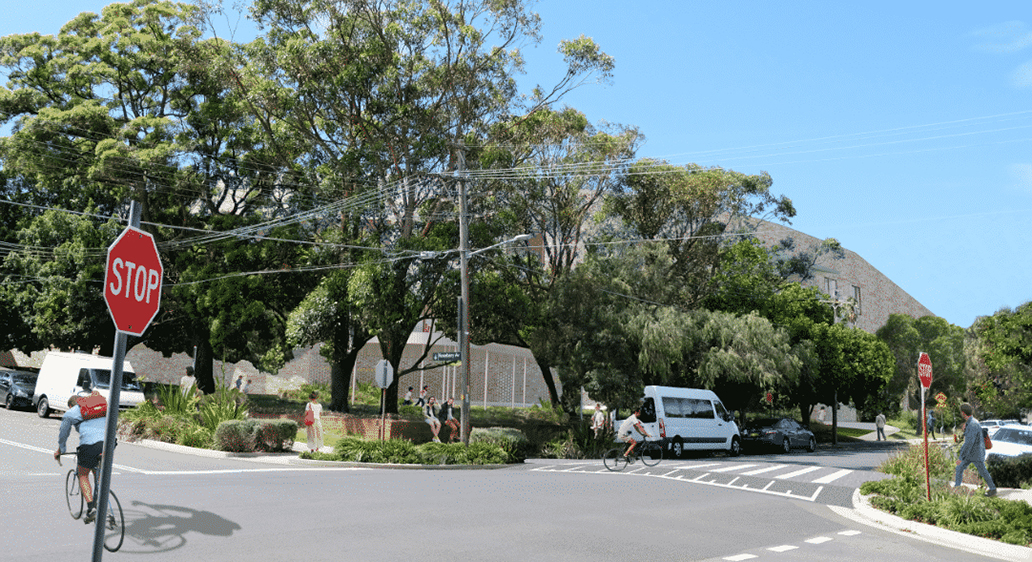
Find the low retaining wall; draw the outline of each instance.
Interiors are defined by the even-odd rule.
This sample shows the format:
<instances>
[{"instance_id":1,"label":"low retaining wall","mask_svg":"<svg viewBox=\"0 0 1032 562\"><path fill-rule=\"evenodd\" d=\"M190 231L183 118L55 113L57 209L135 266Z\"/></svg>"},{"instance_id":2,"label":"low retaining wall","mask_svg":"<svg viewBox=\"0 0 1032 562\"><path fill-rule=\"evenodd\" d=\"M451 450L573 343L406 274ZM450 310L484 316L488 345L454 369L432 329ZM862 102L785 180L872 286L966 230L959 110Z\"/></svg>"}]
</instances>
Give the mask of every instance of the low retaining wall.
<instances>
[{"instance_id":1,"label":"low retaining wall","mask_svg":"<svg viewBox=\"0 0 1032 562\"><path fill-rule=\"evenodd\" d=\"M422 421L387 419L383 421L382 427L380 418L361 418L329 412L322 412L321 417L324 430L335 430L343 434L357 435L369 439L379 439L381 435L381 428L386 426L386 439L405 439L418 444L432 441L433 436L428 424ZM250 414L253 419L292 419L300 422L300 414L295 416L284 414L279 415L267 414ZM439 436L442 441L449 441L451 429L447 426L442 424Z\"/></svg>"}]
</instances>

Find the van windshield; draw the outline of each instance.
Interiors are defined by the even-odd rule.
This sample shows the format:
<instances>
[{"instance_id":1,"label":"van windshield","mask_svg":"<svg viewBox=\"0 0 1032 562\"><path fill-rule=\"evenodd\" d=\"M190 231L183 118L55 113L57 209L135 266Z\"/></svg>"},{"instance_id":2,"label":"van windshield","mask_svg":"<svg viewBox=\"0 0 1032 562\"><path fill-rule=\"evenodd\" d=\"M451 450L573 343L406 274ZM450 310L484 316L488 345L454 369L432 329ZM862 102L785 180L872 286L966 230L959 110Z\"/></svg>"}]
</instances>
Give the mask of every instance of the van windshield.
<instances>
[{"instance_id":1,"label":"van windshield","mask_svg":"<svg viewBox=\"0 0 1032 562\"><path fill-rule=\"evenodd\" d=\"M137 391L141 390L140 384L136 379L135 373L123 370L121 390ZM110 370L100 369L95 369L94 372L96 382L98 387L106 389L110 387L111 374Z\"/></svg>"}]
</instances>

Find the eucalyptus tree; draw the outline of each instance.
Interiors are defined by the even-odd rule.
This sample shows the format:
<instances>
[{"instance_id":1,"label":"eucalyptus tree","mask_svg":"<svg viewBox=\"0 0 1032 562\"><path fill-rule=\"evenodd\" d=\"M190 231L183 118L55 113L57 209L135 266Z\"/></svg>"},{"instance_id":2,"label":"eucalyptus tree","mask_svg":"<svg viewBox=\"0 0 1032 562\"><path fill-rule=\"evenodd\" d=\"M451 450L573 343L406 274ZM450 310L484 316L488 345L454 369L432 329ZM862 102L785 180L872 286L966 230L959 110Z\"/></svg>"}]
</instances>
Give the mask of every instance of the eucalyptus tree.
<instances>
[{"instance_id":1,"label":"eucalyptus tree","mask_svg":"<svg viewBox=\"0 0 1032 562\"><path fill-rule=\"evenodd\" d=\"M424 298L409 298L441 276L413 274L410 267L438 267L412 259L414 251L442 251L456 247L455 241L431 236L436 223L457 220L454 203L438 178L456 170L460 143L469 138L486 139L494 122L545 108L595 74L609 74L613 62L586 37L560 44L569 71L551 89L539 88L526 98L519 95L515 77L524 70L520 49L539 41L540 20L524 2L492 0L415 2L387 0L257 0L249 12L265 33L240 53L246 63L233 80L251 105L271 147L284 138L300 148L296 155L285 149L278 152L303 164L323 197L345 198L355 202L341 218L341 230L369 243L370 250L351 248L335 256L341 264L358 265L348 283L334 282L331 299L365 310L333 319L322 317L330 330L342 330L350 336L323 336L354 347L364 343L356 334L377 335L383 355L398 369L408 335L426 313ZM394 412L400 375L388 390L387 408ZM375 315L383 304L394 306L387 324ZM349 368L335 368L335 373L351 373ZM434 238L417 244L411 239ZM377 283L376 289L358 285Z\"/></svg>"},{"instance_id":2,"label":"eucalyptus tree","mask_svg":"<svg viewBox=\"0 0 1032 562\"><path fill-rule=\"evenodd\" d=\"M1017 413L1032 406L1032 301L1012 309L1004 308L992 315L978 318L971 328L968 340L970 372L970 391L987 409L1001 415Z\"/></svg>"}]
</instances>

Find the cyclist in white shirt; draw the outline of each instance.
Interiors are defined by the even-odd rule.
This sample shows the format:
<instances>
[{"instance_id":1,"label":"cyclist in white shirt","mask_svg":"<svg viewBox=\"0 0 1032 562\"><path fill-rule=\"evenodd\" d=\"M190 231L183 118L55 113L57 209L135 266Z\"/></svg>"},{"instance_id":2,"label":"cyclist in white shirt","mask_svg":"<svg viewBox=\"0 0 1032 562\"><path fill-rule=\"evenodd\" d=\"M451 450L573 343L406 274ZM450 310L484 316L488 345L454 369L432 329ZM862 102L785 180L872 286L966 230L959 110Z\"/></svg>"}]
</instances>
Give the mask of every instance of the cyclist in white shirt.
<instances>
[{"instance_id":1,"label":"cyclist in white shirt","mask_svg":"<svg viewBox=\"0 0 1032 562\"><path fill-rule=\"evenodd\" d=\"M651 436L645 429L639 420L640 408L636 408L631 416L624 420L621 425L618 434L619 438L623 441L630 444L624 455L630 463L630 456L639 441L634 438L634 431L638 432L646 438Z\"/></svg>"}]
</instances>

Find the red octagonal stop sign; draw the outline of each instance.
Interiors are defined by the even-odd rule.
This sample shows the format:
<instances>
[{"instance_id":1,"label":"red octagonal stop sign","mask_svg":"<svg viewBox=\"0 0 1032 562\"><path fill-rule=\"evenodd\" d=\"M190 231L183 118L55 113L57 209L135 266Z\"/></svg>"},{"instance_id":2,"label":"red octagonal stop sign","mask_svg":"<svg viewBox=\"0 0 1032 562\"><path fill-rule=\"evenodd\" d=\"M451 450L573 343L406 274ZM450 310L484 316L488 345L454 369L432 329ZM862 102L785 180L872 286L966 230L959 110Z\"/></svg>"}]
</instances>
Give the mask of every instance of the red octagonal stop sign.
<instances>
[{"instance_id":1,"label":"red octagonal stop sign","mask_svg":"<svg viewBox=\"0 0 1032 562\"><path fill-rule=\"evenodd\" d=\"M163 269L153 237L148 233L133 227L127 227L109 248L108 252L104 286L104 297L117 330L136 336L142 335L159 310Z\"/></svg>"},{"instance_id":2,"label":"red octagonal stop sign","mask_svg":"<svg viewBox=\"0 0 1032 562\"><path fill-rule=\"evenodd\" d=\"M919 352L918 371L919 377L922 387L926 389L929 388L933 378L932 371L932 366L929 355L924 352Z\"/></svg>"}]
</instances>

